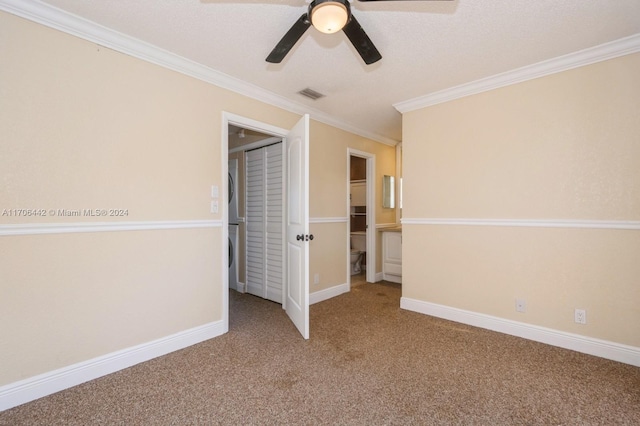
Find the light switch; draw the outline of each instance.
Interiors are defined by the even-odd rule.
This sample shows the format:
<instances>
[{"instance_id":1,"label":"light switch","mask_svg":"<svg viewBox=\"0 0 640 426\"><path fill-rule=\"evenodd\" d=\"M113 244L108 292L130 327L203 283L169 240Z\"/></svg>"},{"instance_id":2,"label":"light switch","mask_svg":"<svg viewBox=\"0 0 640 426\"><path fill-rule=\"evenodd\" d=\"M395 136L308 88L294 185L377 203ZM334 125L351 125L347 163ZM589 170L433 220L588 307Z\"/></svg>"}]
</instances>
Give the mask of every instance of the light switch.
<instances>
[{"instance_id":1,"label":"light switch","mask_svg":"<svg viewBox=\"0 0 640 426\"><path fill-rule=\"evenodd\" d=\"M219 198L219 187L216 185L212 185L211 188L211 197L214 198Z\"/></svg>"}]
</instances>

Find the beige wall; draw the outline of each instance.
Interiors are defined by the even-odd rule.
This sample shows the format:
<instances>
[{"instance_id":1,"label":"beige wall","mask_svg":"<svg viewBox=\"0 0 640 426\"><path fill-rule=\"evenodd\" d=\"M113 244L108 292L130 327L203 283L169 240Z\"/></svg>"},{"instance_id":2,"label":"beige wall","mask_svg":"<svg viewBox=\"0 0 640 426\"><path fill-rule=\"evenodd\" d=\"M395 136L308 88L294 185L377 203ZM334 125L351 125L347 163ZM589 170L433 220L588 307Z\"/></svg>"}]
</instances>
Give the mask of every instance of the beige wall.
<instances>
[{"instance_id":1,"label":"beige wall","mask_svg":"<svg viewBox=\"0 0 640 426\"><path fill-rule=\"evenodd\" d=\"M222 110L285 128L293 126L300 116L5 13L0 13L0 58L0 209L128 209L128 216L100 218L99 222L123 222L221 220L223 214L210 214L211 184L226 188L227 180L220 166L222 158ZM222 227L216 228L57 234L0 237L0 322L0 386L222 319L222 255ZM13 217L0 215L0 225L35 223L71 224L97 221L86 217Z\"/></svg>"},{"instance_id":2,"label":"beige wall","mask_svg":"<svg viewBox=\"0 0 640 426\"><path fill-rule=\"evenodd\" d=\"M312 223L310 226L310 232L314 235L314 239L310 244L309 275L310 293L333 287L347 282L347 223ZM319 280L318 284L314 283L315 274L318 274Z\"/></svg>"},{"instance_id":3,"label":"beige wall","mask_svg":"<svg viewBox=\"0 0 640 426\"><path fill-rule=\"evenodd\" d=\"M343 217L347 215L347 183L349 179L347 175L347 151L350 148L376 155L376 175L375 179L376 191L376 223L395 223L395 209L382 209L382 176L395 174L395 148L312 120L311 124L310 169L310 217Z\"/></svg>"},{"instance_id":4,"label":"beige wall","mask_svg":"<svg viewBox=\"0 0 640 426\"><path fill-rule=\"evenodd\" d=\"M221 253L220 248L221 228L158 231L108 232L0 237L0 268L2 275L0 286L0 350L2 362L0 369L0 384L5 384L157 339L220 319L222 311L219 277Z\"/></svg>"},{"instance_id":5,"label":"beige wall","mask_svg":"<svg viewBox=\"0 0 640 426\"><path fill-rule=\"evenodd\" d=\"M350 215L347 206L347 183L349 179L347 172L347 153L349 148L374 154L376 158L375 196L376 220L377 224L395 223L395 209L382 209L382 175L395 175L395 147L385 145L315 121L311 121L310 138L310 218L346 218ZM348 238L346 223L323 223L311 225L311 231L316 237L310 245L310 291L314 292L347 283L348 260L346 251ZM377 272L381 272L381 234L377 233ZM316 273L320 273L320 283L315 285L313 279ZM335 263L341 261L340 265Z\"/></svg>"},{"instance_id":6,"label":"beige wall","mask_svg":"<svg viewBox=\"0 0 640 426\"><path fill-rule=\"evenodd\" d=\"M128 222L222 220L222 213L210 214L211 184L226 189L226 175L222 175L222 111L232 113L283 128L293 127L299 116L0 11L0 56L3 64L0 68L0 209L127 209L127 216L100 218L99 222ZM0 323L11 325L0 329L0 386L222 319L222 266L223 229L213 228L0 236ZM378 182L383 174L393 174L394 169L385 164L394 162L393 148L312 121L311 136L311 217L346 217L346 148L352 147L378 155ZM321 285L311 291L346 283L346 225L319 224L311 229L318 237L311 249L312 272L323 271ZM92 223L95 217L18 217L0 215L0 225ZM380 223L393 221L386 211L378 216Z\"/></svg>"},{"instance_id":7,"label":"beige wall","mask_svg":"<svg viewBox=\"0 0 640 426\"><path fill-rule=\"evenodd\" d=\"M565 221L640 221L640 55L634 54L407 113L403 117L404 219L507 219ZM638 230L404 224L403 229L403 296L629 345L640 346L640 262L640 235ZM587 309L587 325L573 323L574 308ZM515 313L515 297L527 299L527 313Z\"/></svg>"}]
</instances>

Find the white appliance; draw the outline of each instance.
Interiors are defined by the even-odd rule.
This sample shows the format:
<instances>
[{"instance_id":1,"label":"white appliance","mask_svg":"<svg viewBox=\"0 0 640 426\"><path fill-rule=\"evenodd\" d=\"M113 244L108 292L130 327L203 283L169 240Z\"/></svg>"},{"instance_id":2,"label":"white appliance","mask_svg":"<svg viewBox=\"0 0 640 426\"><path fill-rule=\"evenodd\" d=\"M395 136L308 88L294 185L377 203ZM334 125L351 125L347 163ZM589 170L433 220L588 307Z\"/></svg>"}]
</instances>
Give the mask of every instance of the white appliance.
<instances>
[{"instance_id":1,"label":"white appliance","mask_svg":"<svg viewBox=\"0 0 640 426\"><path fill-rule=\"evenodd\" d=\"M229 218L229 224L239 224L238 211L238 159L229 159L228 162L228 180Z\"/></svg>"},{"instance_id":2,"label":"white appliance","mask_svg":"<svg viewBox=\"0 0 640 426\"><path fill-rule=\"evenodd\" d=\"M238 225L229 225L228 237L229 241L228 245L229 255L229 288L240 291L238 283L238 260L237 262L238 254Z\"/></svg>"}]
</instances>

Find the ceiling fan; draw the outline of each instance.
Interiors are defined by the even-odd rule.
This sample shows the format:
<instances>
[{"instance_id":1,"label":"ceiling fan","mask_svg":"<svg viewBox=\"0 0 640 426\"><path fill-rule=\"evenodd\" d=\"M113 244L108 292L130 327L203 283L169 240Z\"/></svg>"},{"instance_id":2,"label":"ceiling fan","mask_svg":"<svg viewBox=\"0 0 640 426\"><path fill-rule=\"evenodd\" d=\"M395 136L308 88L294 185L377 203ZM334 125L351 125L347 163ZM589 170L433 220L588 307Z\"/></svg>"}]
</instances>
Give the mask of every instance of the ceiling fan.
<instances>
[{"instance_id":1,"label":"ceiling fan","mask_svg":"<svg viewBox=\"0 0 640 426\"><path fill-rule=\"evenodd\" d=\"M311 25L323 33L330 34L342 30L348 38L367 65L377 62L382 56L351 12L349 0L313 0L310 4L307 11L297 20L267 57L266 61L272 63L280 63L296 43ZM362 2L373 1L403 1L401 0L357 0ZM422 0L426 1L443 1L441 0Z\"/></svg>"}]
</instances>

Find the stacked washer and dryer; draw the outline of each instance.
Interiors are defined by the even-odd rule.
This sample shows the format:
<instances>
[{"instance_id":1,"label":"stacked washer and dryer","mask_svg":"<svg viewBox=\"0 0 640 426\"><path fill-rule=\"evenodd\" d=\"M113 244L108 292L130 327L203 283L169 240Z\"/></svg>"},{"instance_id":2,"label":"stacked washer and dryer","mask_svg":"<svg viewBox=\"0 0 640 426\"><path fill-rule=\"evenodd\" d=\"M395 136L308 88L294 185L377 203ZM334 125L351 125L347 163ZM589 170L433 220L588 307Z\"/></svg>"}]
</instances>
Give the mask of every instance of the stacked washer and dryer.
<instances>
[{"instance_id":1,"label":"stacked washer and dryer","mask_svg":"<svg viewBox=\"0 0 640 426\"><path fill-rule=\"evenodd\" d=\"M238 208L238 159L232 159L228 161L228 176L229 222L228 236L229 240L229 288L240 291L238 287L239 266L238 265L238 229L239 225Z\"/></svg>"}]
</instances>

